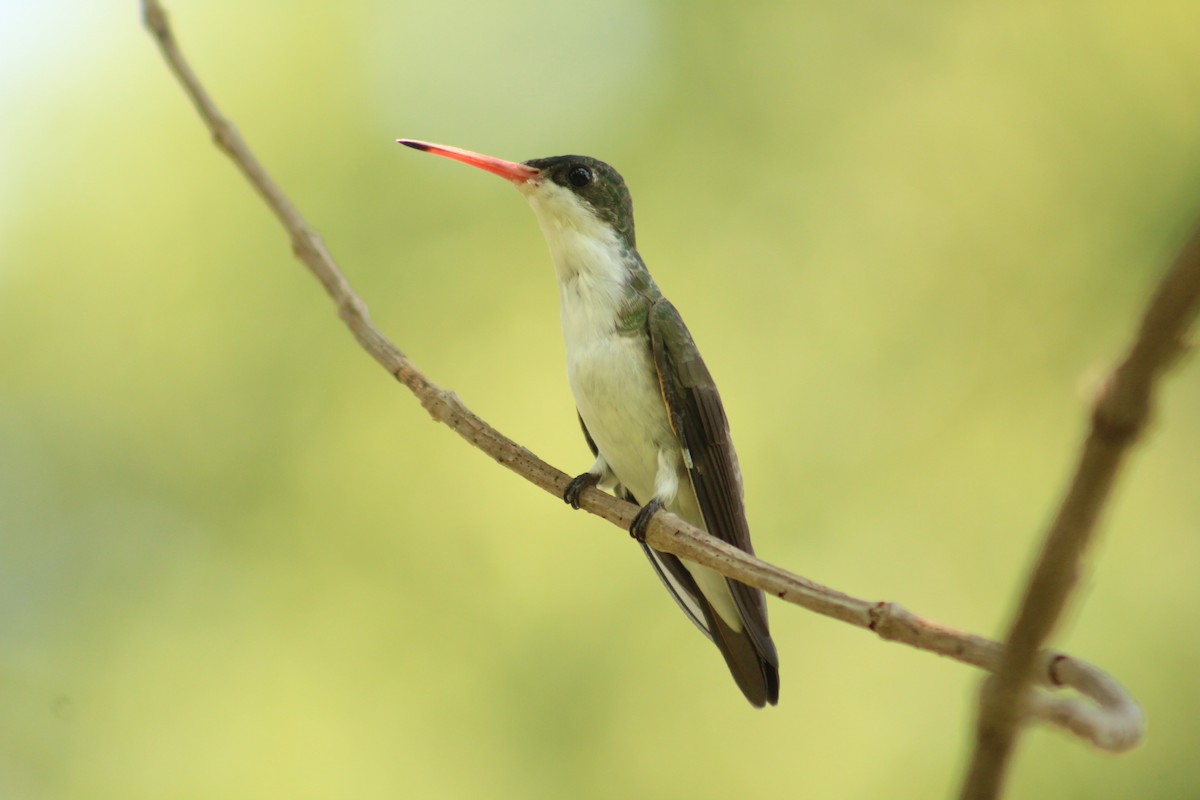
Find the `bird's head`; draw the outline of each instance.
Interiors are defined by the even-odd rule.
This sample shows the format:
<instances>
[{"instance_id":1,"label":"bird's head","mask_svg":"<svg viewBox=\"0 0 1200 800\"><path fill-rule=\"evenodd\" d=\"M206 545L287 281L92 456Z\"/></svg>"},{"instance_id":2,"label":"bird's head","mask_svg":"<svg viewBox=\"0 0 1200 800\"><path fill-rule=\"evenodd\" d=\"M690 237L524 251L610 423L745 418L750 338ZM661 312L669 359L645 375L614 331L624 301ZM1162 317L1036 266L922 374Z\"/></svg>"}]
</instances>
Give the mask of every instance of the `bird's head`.
<instances>
[{"instance_id":1,"label":"bird's head","mask_svg":"<svg viewBox=\"0 0 1200 800\"><path fill-rule=\"evenodd\" d=\"M624 180L616 170L604 162L587 156L569 155L533 159L522 163L506 161L454 147L400 138L398 142L412 148L466 163L509 180L528 199L549 241L568 232L598 238L615 235L629 251L635 250L635 240L632 201Z\"/></svg>"}]
</instances>

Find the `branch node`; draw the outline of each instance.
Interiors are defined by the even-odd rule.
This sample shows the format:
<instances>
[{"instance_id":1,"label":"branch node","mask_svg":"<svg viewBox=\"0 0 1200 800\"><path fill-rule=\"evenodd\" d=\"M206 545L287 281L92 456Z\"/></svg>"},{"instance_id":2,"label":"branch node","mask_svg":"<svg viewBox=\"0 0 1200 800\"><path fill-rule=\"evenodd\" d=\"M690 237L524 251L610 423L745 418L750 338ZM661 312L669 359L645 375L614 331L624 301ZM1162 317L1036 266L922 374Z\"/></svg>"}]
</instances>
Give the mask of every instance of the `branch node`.
<instances>
[{"instance_id":1,"label":"branch node","mask_svg":"<svg viewBox=\"0 0 1200 800\"><path fill-rule=\"evenodd\" d=\"M1118 381L1123 365L1106 379L1100 388L1093 406L1091 417L1092 432L1098 438L1112 445L1123 447L1136 440L1148 423L1151 413L1148 393L1135 393L1120 386Z\"/></svg>"},{"instance_id":2,"label":"branch node","mask_svg":"<svg viewBox=\"0 0 1200 800\"><path fill-rule=\"evenodd\" d=\"M155 0L146 0L143 4L143 22L156 38L165 43L173 43L173 38L167 15L164 8Z\"/></svg>"},{"instance_id":3,"label":"branch node","mask_svg":"<svg viewBox=\"0 0 1200 800\"><path fill-rule=\"evenodd\" d=\"M228 154L234 154L237 150L240 137L234 126L225 117L217 117L213 122L212 135L214 142L220 149Z\"/></svg>"},{"instance_id":4,"label":"branch node","mask_svg":"<svg viewBox=\"0 0 1200 800\"><path fill-rule=\"evenodd\" d=\"M367 305L356 295L343 295L338 302L338 314L341 319L351 325L368 321L370 317Z\"/></svg>"},{"instance_id":5,"label":"branch node","mask_svg":"<svg viewBox=\"0 0 1200 800\"><path fill-rule=\"evenodd\" d=\"M913 632L912 626L905 623L912 615L898 603L885 601L881 601L874 604L868 611L869 622L868 627L882 638L886 640L895 640L901 636L899 627L903 626L908 634Z\"/></svg>"},{"instance_id":6,"label":"branch node","mask_svg":"<svg viewBox=\"0 0 1200 800\"><path fill-rule=\"evenodd\" d=\"M1063 662L1069 659L1067 655L1060 653L1053 653L1050 657L1045 672L1047 680L1052 686L1059 687L1066 685L1064 681L1059 674L1059 669Z\"/></svg>"}]
</instances>

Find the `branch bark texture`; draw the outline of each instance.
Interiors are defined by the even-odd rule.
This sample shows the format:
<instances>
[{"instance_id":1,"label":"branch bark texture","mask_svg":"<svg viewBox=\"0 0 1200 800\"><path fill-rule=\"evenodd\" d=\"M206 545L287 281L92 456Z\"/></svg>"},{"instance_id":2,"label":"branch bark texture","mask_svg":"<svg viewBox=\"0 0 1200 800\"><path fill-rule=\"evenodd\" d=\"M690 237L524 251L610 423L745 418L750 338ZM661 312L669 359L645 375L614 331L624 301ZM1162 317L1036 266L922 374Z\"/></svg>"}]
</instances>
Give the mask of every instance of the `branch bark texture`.
<instances>
[{"instance_id":1,"label":"branch bark texture","mask_svg":"<svg viewBox=\"0 0 1200 800\"><path fill-rule=\"evenodd\" d=\"M999 674L985 693L976 761L987 759L996 766L972 767L972 780L992 769L1002 774L1004 757L1019 723L1026 717L1054 724L1108 751L1119 752L1137 745L1144 731L1141 708L1116 681L1094 666L1070 656L1040 649L1072 587L1080 558L1125 451L1146 424L1153 383L1181 347L1181 335L1196 311L1195 296L1200 286L1200 240L1196 240L1160 287L1133 348L1111 379L1095 408L1092 428L1076 476L1049 535L1044 552L1006 646L926 620L891 602L876 602L852 597L750 556L665 512L655 515L647 529L647 542L654 548L693 560L791 603L873 632L882 638L941 655ZM182 86L219 148L234 162L287 231L296 257L313 273L334 302L339 315L364 350L409 389L434 419L447 425L474 446L545 491L561 498L571 478L479 419L456 395L433 382L371 322L365 303L357 296L318 236L252 154L242 136L220 112L183 57L158 0L143 0L143 17L168 66ZM627 530L638 508L595 489L583 492L580 507ZM1088 699L1029 689L1035 683L1045 688L1070 687ZM970 793L970 798L995 795Z\"/></svg>"}]
</instances>

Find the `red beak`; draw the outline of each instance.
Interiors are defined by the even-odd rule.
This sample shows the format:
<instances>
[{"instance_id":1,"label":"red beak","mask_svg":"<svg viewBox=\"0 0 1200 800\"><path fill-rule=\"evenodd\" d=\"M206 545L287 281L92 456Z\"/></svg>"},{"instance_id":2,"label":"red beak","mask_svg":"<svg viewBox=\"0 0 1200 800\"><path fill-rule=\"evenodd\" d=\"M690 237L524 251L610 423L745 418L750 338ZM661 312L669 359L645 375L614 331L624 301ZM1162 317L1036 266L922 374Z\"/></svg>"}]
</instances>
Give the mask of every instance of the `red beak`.
<instances>
[{"instance_id":1,"label":"red beak","mask_svg":"<svg viewBox=\"0 0 1200 800\"><path fill-rule=\"evenodd\" d=\"M540 173L538 169L514 162L506 161L455 147L435 144L414 140L398 139L397 142L406 146L468 164L492 173L515 183L522 183L537 178Z\"/></svg>"}]
</instances>

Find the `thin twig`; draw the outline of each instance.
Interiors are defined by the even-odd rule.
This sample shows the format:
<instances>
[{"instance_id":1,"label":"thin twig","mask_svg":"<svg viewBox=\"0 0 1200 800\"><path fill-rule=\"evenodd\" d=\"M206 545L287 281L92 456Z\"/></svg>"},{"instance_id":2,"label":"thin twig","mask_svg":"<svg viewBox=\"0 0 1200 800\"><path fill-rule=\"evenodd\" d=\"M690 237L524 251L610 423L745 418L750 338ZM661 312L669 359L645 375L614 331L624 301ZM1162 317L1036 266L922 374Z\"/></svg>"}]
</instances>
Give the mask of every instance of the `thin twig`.
<instances>
[{"instance_id":1,"label":"thin twig","mask_svg":"<svg viewBox=\"0 0 1200 800\"><path fill-rule=\"evenodd\" d=\"M145 20L170 68L184 88L219 147L234 161L288 231L296 256L312 271L332 298L341 317L363 349L409 389L434 419L447 425L474 446L545 491L561 498L571 477L536 457L473 414L455 394L435 384L371 323L365 304L354 292L315 233L257 161L231 123L221 115L181 55L160 4L154 0L142 0ZM647 542L656 549L690 559L793 604L874 632L881 637L995 672L1000 664L1003 650L998 643L942 626L910 613L897 604L874 602L852 597L752 557L669 514L656 514L647 529ZM1096 704L1039 694L1032 704L1032 715L1068 730L1104 749L1116 752L1137 745L1142 733L1142 711L1118 683L1096 667L1061 654L1043 652L1036 655L1036 678L1046 687L1072 687ZM631 524L638 507L591 488L580 496L582 508L626 530Z\"/></svg>"},{"instance_id":2,"label":"thin twig","mask_svg":"<svg viewBox=\"0 0 1200 800\"><path fill-rule=\"evenodd\" d=\"M1200 307L1200 233L1191 238L1156 290L1127 354L1112 372L1094 403L1090 429L1075 474L1044 541L1042 552L1026 588L1022 604L1011 625L998 672L982 689L975 747L961 795L964 800L988 800L999 796L1007 764L1022 720L1025 696L1037 670L1037 654L1056 624L1075 585L1083 557L1125 457L1150 420L1154 392L1158 379L1185 349L1184 339Z\"/></svg>"}]
</instances>

